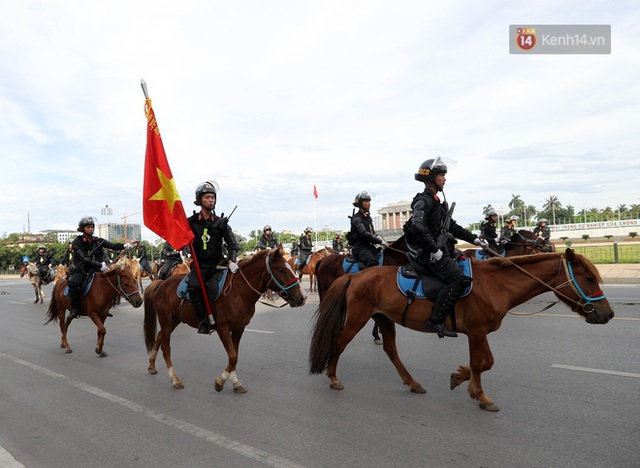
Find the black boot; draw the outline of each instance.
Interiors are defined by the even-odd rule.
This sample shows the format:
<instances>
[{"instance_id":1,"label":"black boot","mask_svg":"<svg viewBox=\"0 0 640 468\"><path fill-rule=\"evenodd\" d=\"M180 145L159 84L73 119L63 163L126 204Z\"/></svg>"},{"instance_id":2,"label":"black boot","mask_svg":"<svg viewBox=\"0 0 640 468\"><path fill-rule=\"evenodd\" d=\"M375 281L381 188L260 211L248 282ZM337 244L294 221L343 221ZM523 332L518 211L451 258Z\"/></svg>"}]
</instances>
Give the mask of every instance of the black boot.
<instances>
[{"instance_id":1,"label":"black boot","mask_svg":"<svg viewBox=\"0 0 640 468\"><path fill-rule=\"evenodd\" d=\"M70 314L70 318L73 319L77 318L81 315L80 306L80 295L79 290L75 287L71 287L70 284L69 290Z\"/></svg>"},{"instance_id":2,"label":"black boot","mask_svg":"<svg viewBox=\"0 0 640 468\"><path fill-rule=\"evenodd\" d=\"M209 322L202 294L199 290L190 290L189 293L190 299L195 312L197 319L198 317L199 324L197 332L200 334L209 334L213 331L211 326Z\"/></svg>"}]
</instances>

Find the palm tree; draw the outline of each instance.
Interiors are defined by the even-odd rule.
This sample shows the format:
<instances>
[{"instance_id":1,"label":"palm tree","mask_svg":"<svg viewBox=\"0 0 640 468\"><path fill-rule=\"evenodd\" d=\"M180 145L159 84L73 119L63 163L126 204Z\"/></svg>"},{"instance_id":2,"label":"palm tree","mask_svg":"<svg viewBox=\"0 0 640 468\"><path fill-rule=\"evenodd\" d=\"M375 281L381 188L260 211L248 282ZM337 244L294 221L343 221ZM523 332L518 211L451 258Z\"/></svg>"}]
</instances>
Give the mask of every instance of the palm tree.
<instances>
[{"instance_id":1,"label":"palm tree","mask_svg":"<svg viewBox=\"0 0 640 468\"><path fill-rule=\"evenodd\" d=\"M554 195L550 195L549 199L545 201L545 203L543 206L543 211L551 211L552 213L553 224L555 225L556 224L555 215L556 210L561 209L563 205L559 202L558 197Z\"/></svg>"},{"instance_id":2,"label":"palm tree","mask_svg":"<svg viewBox=\"0 0 640 468\"><path fill-rule=\"evenodd\" d=\"M483 207L483 214L486 216L487 213L492 210L495 210L491 204L486 205L488 206Z\"/></svg>"}]
</instances>

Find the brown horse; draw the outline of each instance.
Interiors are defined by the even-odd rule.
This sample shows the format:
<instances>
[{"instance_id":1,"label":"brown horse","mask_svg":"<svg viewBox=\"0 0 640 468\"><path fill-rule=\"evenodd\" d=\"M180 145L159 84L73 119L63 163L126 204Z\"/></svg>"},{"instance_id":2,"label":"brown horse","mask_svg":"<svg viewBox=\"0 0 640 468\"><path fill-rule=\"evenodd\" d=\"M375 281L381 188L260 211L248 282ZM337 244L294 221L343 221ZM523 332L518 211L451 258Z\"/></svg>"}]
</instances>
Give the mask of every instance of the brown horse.
<instances>
[{"instance_id":1,"label":"brown horse","mask_svg":"<svg viewBox=\"0 0 640 468\"><path fill-rule=\"evenodd\" d=\"M126 263L122 259L110 266L110 271L96 273L91 287L87 295L81 299L81 315L87 315L94 323L98 329L97 333L98 337L95 352L102 357L108 356L103 350L106 329L104 324L116 296L122 296L136 308L140 307L142 303L142 297L137 287L137 283ZM61 341L61 346L66 352L71 354L72 350L67 340L67 331L72 320L69 316L65 318L66 311L69 307L69 299L64 293L68 280L61 280L54 287L47 315L48 319L45 323L59 321L62 336Z\"/></svg>"},{"instance_id":2,"label":"brown horse","mask_svg":"<svg viewBox=\"0 0 640 468\"><path fill-rule=\"evenodd\" d=\"M332 248L328 247L324 247L316 252L311 254L306 265L304 265L300 273L299 266L295 264L299 256L295 256L289 259L288 261L295 273L304 275L305 274L309 275L310 288L309 289L309 293L318 293L318 289L316 277L315 275L318 262L323 259L333 254Z\"/></svg>"},{"instance_id":3,"label":"brown horse","mask_svg":"<svg viewBox=\"0 0 640 468\"><path fill-rule=\"evenodd\" d=\"M68 269L66 265L61 265L57 266L54 270L53 283L56 284L60 281L67 278L68 273Z\"/></svg>"},{"instance_id":4,"label":"brown horse","mask_svg":"<svg viewBox=\"0 0 640 468\"><path fill-rule=\"evenodd\" d=\"M298 279L283 257L284 251L280 245L279 248L264 250L238 262L239 271L234 274L228 273L219 298L210 304L219 337L228 355L228 363L223 373L215 379L215 388L218 392L222 390L226 381L231 380L235 393L246 393L246 388L237 380L236 369L240 340L246 327L255 313L255 304L267 289L273 290L286 300L291 307L299 307L305 303L306 297ZM161 348L172 384L174 389L181 389L185 387L174 369L171 358L170 337L174 329L183 322L195 328L200 325L189 300L183 302L176 292L184 275L172 275L163 281L154 281L145 292L144 336L149 358L148 372L153 375L157 374L155 363L158 352ZM160 331L156 333L158 321L160 325Z\"/></svg>"},{"instance_id":5,"label":"brown horse","mask_svg":"<svg viewBox=\"0 0 640 468\"><path fill-rule=\"evenodd\" d=\"M471 398L479 401L480 408L489 411L499 411L498 407L484 392L481 383L481 373L492 368L494 361L486 335L498 329L504 317L510 309L544 292L551 291L575 312L584 317L587 323L604 324L613 318L614 312L598 285L602 280L595 266L586 258L567 248L565 253L513 257L509 259L499 257L481 261L471 259L474 280L471 293L458 301L455 307L455 319L447 317L447 326L467 335L470 355L470 364L461 366L450 378L451 390L470 379L468 391ZM333 389L344 388L336 376L337 361L347 345L372 316L380 326L384 340L384 349L405 384L415 393L425 393L424 388L408 372L399 358L395 338L395 322L414 330L426 332L425 324L429 317L433 303L426 299L414 301L407 309L407 298L396 285L397 267L368 268L361 273L340 277L325 294L316 313L309 356L311 374L318 374L326 369Z\"/></svg>"},{"instance_id":6,"label":"brown horse","mask_svg":"<svg viewBox=\"0 0 640 468\"><path fill-rule=\"evenodd\" d=\"M34 303L43 303L45 296L42 286L49 284L52 280L50 273L45 278L41 278L38 268L35 263L31 262L23 263L20 267L20 277L22 278L26 275L29 281L33 286L36 298Z\"/></svg>"},{"instance_id":7,"label":"brown horse","mask_svg":"<svg viewBox=\"0 0 640 468\"><path fill-rule=\"evenodd\" d=\"M147 270L142 268L140 264L139 259L135 258L131 259L128 259L128 264L134 277L135 277L139 288L142 292L144 291L142 279L149 277L152 281L157 278L158 270L158 266L155 261L149 262L151 266L151 273Z\"/></svg>"}]
</instances>

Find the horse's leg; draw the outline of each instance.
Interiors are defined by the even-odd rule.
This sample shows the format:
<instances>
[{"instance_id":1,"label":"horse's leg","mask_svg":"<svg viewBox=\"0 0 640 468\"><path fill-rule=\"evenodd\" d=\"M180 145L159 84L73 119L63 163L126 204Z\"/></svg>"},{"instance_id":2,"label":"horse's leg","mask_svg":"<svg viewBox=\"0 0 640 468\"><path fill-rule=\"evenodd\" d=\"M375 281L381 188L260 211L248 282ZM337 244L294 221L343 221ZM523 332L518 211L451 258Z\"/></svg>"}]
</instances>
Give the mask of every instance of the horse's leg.
<instances>
[{"instance_id":1,"label":"horse's leg","mask_svg":"<svg viewBox=\"0 0 640 468\"><path fill-rule=\"evenodd\" d=\"M469 337L470 366L460 366L457 373L451 374L450 384L451 390L466 380L470 380L468 392L471 398L477 400L481 408L486 411L495 412L499 411L499 407L483 391L481 381L481 373L493 367L494 359L488 341L486 334L472 333Z\"/></svg>"},{"instance_id":2,"label":"horse's leg","mask_svg":"<svg viewBox=\"0 0 640 468\"><path fill-rule=\"evenodd\" d=\"M171 334L180 322L178 318L172 315L171 316L171 323L166 316L161 316L159 312L158 316L160 327L160 331L157 337L149 357L149 372L153 374L152 369L155 369L155 359L157 354L158 346L160 346L162 350L164 360L167 367L168 373L174 389L183 389L184 385L181 380L177 375L173 366L171 356L171 351L170 340ZM166 310L162 312L166 314L171 314L171 311L167 312Z\"/></svg>"},{"instance_id":3,"label":"horse's leg","mask_svg":"<svg viewBox=\"0 0 640 468\"><path fill-rule=\"evenodd\" d=\"M34 304L38 303L40 300L40 296L37 284L34 281L32 284L34 289L36 300L35 298Z\"/></svg>"},{"instance_id":4,"label":"horse's leg","mask_svg":"<svg viewBox=\"0 0 640 468\"><path fill-rule=\"evenodd\" d=\"M103 349L106 332L106 328L104 325L104 320L106 320L102 318L97 314L92 312L88 314L89 317L96 326L98 330L97 331L97 341L95 351L100 357L107 357L107 353Z\"/></svg>"},{"instance_id":5,"label":"horse's leg","mask_svg":"<svg viewBox=\"0 0 640 468\"><path fill-rule=\"evenodd\" d=\"M383 336L383 348L389 358L393 364L401 378L402 382L410 387L411 392L422 394L426 393L426 391L420 383L416 381L404 366L399 357L396 342L396 331L394 322L383 316L379 316L374 315L374 319L378 325Z\"/></svg>"},{"instance_id":6,"label":"horse's leg","mask_svg":"<svg viewBox=\"0 0 640 468\"><path fill-rule=\"evenodd\" d=\"M217 333L228 355L228 363L223 373L215 379L214 387L217 392L221 392L227 379L232 381L237 380L235 369L236 368L238 356L236 347L235 347L230 328L227 324L222 325L217 323ZM234 384L234 390L235 388L235 382Z\"/></svg>"},{"instance_id":7,"label":"horse's leg","mask_svg":"<svg viewBox=\"0 0 640 468\"><path fill-rule=\"evenodd\" d=\"M59 301L58 306L58 319L61 332L61 348L65 349L65 354L73 353L67 340L67 334L68 328L70 324L73 319L70 317L65 317L66 308L63 301Z\"/></svg>"},{"instance_id":8,"label":"horse's leg","mask_svg":"<svg viewBox=\"0 0 640 468\"><path fill-rule=\"evenodd\" d=\"M330 360L326 373L331 382L330 387L336 390L342 390L344 387L336 376L336 371L339 358L341 354L349 343L362 328L366 325L367 321L371 318L371 314L367 312L364 308L357 303L348 304L348 311L346 321L338 339L335 351Z\"/></svg>"},{"instance_id":9,"label":"horse's leg","mask_svg":"<svg viewBox=\"0 0 640 468\"><path fill-rule=\"evenodd\" d=\"M379 328L378 323L374 321L374 325L373 327L372 334L374 338L374 343L378 345L382 345L383 343L382 339L380 337L379 332Z\"/></svg>"},{"instance_id":10,"label":"horse's leg","mask_svg":"<svg viewBox=\"0 0 640 468\"><path fill-rule=\"evenodd\" d=\"M247 389L240 382L237 378L236 372L237 356L239 353L239 344L244 331L244 326L243 328L234 330L231 333L231 340L236 352L236 361L231 367L231 360L223 373L215 379L215 387L216 391L221 391L223 388L226 381L230 380L233 386L234 393L242 394L247 392Z\"/></svg>"}]
</instances>

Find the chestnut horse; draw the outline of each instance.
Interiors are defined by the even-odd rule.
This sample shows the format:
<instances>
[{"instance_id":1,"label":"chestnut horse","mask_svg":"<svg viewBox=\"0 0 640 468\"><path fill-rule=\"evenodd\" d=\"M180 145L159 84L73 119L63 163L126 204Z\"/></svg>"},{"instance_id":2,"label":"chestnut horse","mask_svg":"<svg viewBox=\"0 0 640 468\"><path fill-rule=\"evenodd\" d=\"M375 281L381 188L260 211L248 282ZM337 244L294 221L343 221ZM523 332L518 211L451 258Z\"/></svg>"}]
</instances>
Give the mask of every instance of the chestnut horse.
<instances>
[{"instance_id":1,"label":"chestnut horse","mask_svg":"<svg viewBox=\"0 0 640 468\"><path fill-rule=\"evenodd\" d=\"M95 352L102 357L108 356L103 350L106 329L104 324L116 296L122 296L136 308L140 307L142 303L142 297L137 287L137 282L126 263L122 259L111 265L109 271L96 273L88 293L81 300L81 315L87 315L98 328L97 333L98 337ZM73 353L67 339L67 332L72 319L64 316L69 308L69 299L65 294L68 280L64 279L55 284L47 314L48 319L45 323L59 321L62 336L61 341L61 347L65 349L65 353Z\"/></svg>"},{"instance_id":2,"label":"chestnut horse","mask_svg":"<svg viewBox=\"0 0 640 468\"><path fill-rule=\"evenodd\" d=\"M142 279L148 277L153 281L153 280L157 278L158 270L158 264L154 261L148 262L151 266L151 272L148 270L142 268L140 264L139 259L134 258L132 259L128 259L128 262L131 269L132 275L136 278L139 289L144 292Z\"/></svg>"},{"instance_id":3,"label":"chestnut horse","mask_svg":"<svg viewBox=\"0 0 640 468\"><path fill-rule=\"evenodd\" d=\"M614 312L598 285L602 280L595 266L586 258L569 249L562 253L514 257L510 259L498 257L482 261L471 259L474 282L470 294L460 299L455 306L455 319L447 317L447 326L467 335L470 355L470 364L460 366L450 379L451 390L470 379L468 391L471 398L479 401L480 407L487 411L498 411L499 407L484 393L481 382L481 374L493 366L494 361L486 335L498 329L504 317L510 309L544 292L551 291L562 301L591 324L605 324L614 317ZM425 393L425 389L409 373L400 360L396 345L395 322L414 330L426 332L425 324L429 317L433 303L427 299L415 300L409 307L407 300L396 284L397 267L380 267L367 269L357 274L344 276L336 280L324 296L315 315L309 358L311 374L318 374L326 369L333 389L344 389L335 373L339 357L353 338L372 316L379 325L383 335L384 349L405 384L415 393Z\"/></svg>"},{"instance_id":4,"label":"chestnut horse","mask_svg":"<svg viewBox=\"0 0 640 468\"><path fill-rule=\"evenodd\" d=\"M299 307L305 303L306 297L298 278L283 257L284 251L281 245L277 248L259 251L251 257L238 262L239 270L234 274L228 272L219 298L210 303L216 324L217 333L228 355L228 363L223 373L215 379L215 390L221 392L227 379L231 381L235 393L246 393L246 388L237 380L236 369L240 341L246 327L255 313L255 305L263 293L269 289L276 292L288 302L291 307ZM184 385L176 373L172 364L170 343L171 333L181 322L197 329L199 322L189 300L183 302L177 294L177 288L185 275L172 275L163 281L157 280L151 283L144 294L144 320L143 325L146 347L149 354L148 372L153 375L157 374L155 362L159 349L161 348L172 384L174 389L183 389ZM160 331L156 333L158 321L160 325Z\"/></svg>"},{"instance_id":5,"label":"chestnut horse","mask_svg":"<svg viewBox=\"0 0 640 468\"><path fill-rule=\"evenodd\" d=\"M32 285L34 289L36 298L34 303L43 303L45 295L44 291L42 290L42 286L48 284L52 281L51 275L49 274L44 278L41 277L38 268L35 263L31 262L23 263L20 267L20 276L21 278L27 275L28 280Z\"/></svg>"},{"instance_id":6,"label":"chestnut horse","mask_svg":"<svg viewBox=\"0 0 640 468\"><path fill-rule=\"evenodd\" d=\"M323 247L316 252L311 254L306 264L302 268L301 273L309 275L310 286L309 291L311 293L318 293L318 289L316 275L317 264L323 259L333 254L333 251L331 247ZM299 274L300 265L296 265L296 261L300 256L294 256L288 260L288 261L295 273Z\"/></svg>"},{"instance_id":7,"label":"chestnut horse","mask_svg":"<svg viewBox=\"0 0 640 468\"><path fill-rule=\"evenodd\" d=\"M64 279L67 279L68 273L68 267L62 264L55 267L54 272L53 281L54 285L56 284L60 281Z\"/></svg>"}]
</instances>

